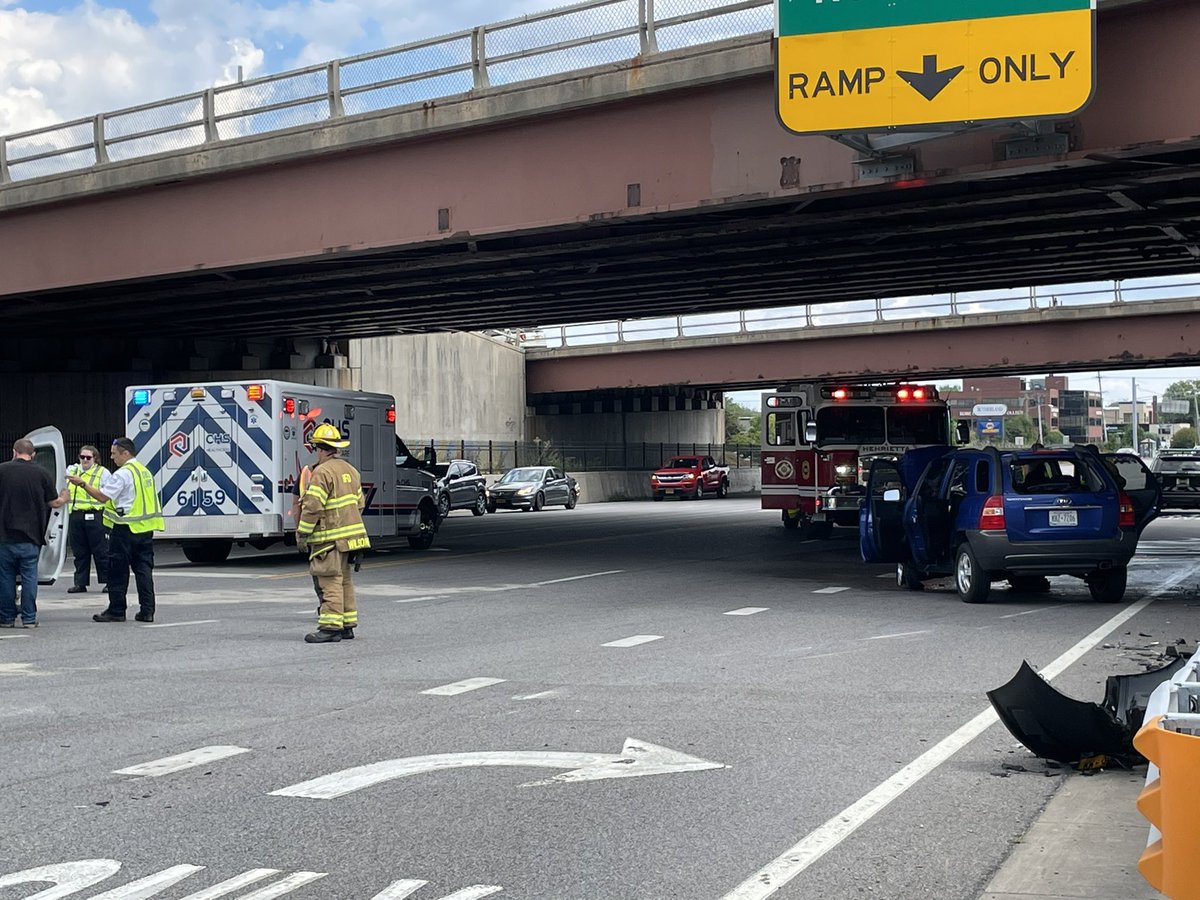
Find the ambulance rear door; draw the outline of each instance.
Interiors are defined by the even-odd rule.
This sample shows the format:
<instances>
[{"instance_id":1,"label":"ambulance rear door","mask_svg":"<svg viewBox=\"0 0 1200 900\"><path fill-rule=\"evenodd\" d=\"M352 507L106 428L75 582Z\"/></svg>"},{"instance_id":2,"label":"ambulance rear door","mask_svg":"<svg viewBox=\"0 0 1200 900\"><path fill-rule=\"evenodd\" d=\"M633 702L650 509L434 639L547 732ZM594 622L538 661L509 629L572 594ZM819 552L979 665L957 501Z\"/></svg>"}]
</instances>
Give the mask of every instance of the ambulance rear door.
<instances>
[{"instance_id":1,"label":"ambulance rear door","mask_svg":"<svg viewBox=\"0 0 1200 900\"><path fill-rule=\"evenodd\" d=\"M65 561L67 546L67 535L68 507L65 505L51 511L45 538L46 542L40 553L38 568L38 580L40 584L53 584L60 574ZM51 425L31 432L24 436L34 444L34 461L48 472L54 480L55 490L60 493L67 485L65 477L67 466L63 437L59 430Z\"/></svg>"}]
</instances>

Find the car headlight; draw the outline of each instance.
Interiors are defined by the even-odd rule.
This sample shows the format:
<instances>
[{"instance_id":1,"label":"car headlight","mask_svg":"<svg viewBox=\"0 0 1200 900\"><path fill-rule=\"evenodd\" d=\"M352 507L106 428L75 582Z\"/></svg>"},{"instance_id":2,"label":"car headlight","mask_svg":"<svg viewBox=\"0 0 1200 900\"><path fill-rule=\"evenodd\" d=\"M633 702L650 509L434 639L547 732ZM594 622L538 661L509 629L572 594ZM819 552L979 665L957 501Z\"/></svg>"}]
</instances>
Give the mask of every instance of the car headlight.
<instances>
[{"instance_id":1,"label":"car headlight","mask_svg":"<svg viewBox=\"0 0 1200 900\"><path fill-rule=\"evenodd\" d=\"M851 465L838 465L835 469L837 475L844 478L854 475L855 471L855 467Z\"/></svg>"},{"instance_id":2,"label":"car headlight","mask_svg":"<svg viewBox=\"0 0 1200 900\"><path fill-rule=\"evenodd\" d=\"M521 489L517 493L520 495L528 495L532 493L536 489L533 487L526 487Z\"/></svg>"}]
</instances>

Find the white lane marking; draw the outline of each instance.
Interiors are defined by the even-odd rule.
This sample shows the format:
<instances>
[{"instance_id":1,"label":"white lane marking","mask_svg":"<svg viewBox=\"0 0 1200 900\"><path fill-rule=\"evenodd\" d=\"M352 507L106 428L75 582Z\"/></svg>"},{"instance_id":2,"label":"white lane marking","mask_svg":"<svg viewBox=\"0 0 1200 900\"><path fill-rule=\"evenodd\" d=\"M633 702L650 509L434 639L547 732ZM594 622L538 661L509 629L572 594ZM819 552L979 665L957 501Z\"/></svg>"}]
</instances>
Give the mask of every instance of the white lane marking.
<instances>
[{"instance_id":1,"label":"white lane marking","mask_svg":"<svg viewBox=\"0 0 1200 900\"><path fill-rule=\"evenodd\" d=\"M119 887L94 896L91 900L145 900L158 894L167 888L189 877L205 867L185 864L174 866ZM62 896L55 894L51 894L47 896Z\"/></svg>"},{"instance_id":2,"label":"white lane marking","mask_svg":"<svg viewBox=\"0 0 1200 900\"><path fill-rule=\"evenodd\" d=\"M265 868L252 869L196 893L190 894L180 900L214 900L232 893L244 887L262 880L268 877L280 874L282 870Z\"/></svg>"},{"instance_id":3,"label":"white lane marking","mask_svg":"<svg viewBox=\"0 0 1200 900\"><path fill-rule=\"evenodd\" d=\"M422 887L426 885L428 881L420 880L405 879L394 882L382 891L374 896L370 900L405 900Z\"/></svg>"},{"instance_id":4,"label":"white lane marking","mask_svg":"<svg viewBox=\"0 0 1200 900\"><path fill-rule=\"evenodd\" d=\"M866 640L878 640L896 638L931 633L931 630L921 630L917 631L886 634L867 637Z\"/></svg>"},{"instance_id":5,"label":"white lane marking","mask_svg":"<svg viewBox=\"0 0 1200 900\"><path fill-rule=\"evenodd\" d=\"M180 754L113 771L114 774L122 774L138 776L156 777L203 765L233 756L251 752L248 748L220 745L214 745L200 748Z\"/></svg>"},{"instance_id":6,"label":"white lane marking","mask_svg":"<svg viewBox=\"0 0 1200 900\"><path fill-rule=\"evenodd\" d=\"M11 634L0 635L0 640L4 640L29 637L30 635L26 633L17 633Z\"/></svg>"},{"instance_id":7,"label":"white lane marking","mask_svg":"<svg viewBox=\"0 0 1200 900\"><path fill-rule=\"evenodd\" d=\"M737 616L747 616L770 610L769 608L753 607L744 607L742 608L736 609L723 613L724 615Z\"/></svg>"},{"instance_id":8,"label":"white lane marking","mask_svg":"<svg viewBox=\"0 0 1200 900\"><path fill-rule=\"evenodd\" d=\"M140 626L145 629L158 628L163 628L180 627L194 625L217 624L220 620L194 620L192 621L153 624L147 624Z\"/></svg>"},{"instance_id":9,"label":"white lane marking","mask_svg":"<svg viewBox=\"0 0 1200 900\"><path fill-rule=\"evenodd\" d=\"M441 900L480 900L485 897L501 892L503 888L496 886L476 885L465 888L443 898Z\"/></svg>"},{"instance_id":10,"label":"white lane marking","mask_svg":"<svg viewBox=\"0 0 1200 900\"><path fill-rule=\"evenodd\" d=\"M725 768L725 764L715 763L648 742L627 738L620 753L597 753L562 751L486 751L451 753L392 759L344 770L271 792L271 796L288 796L322 800L333 799L380 783L429 772L478 767L531 767L569 770L544 781L533 782L522 786L531 787L556 783L604 780Z\"/></svg>"},{"instance_id":11,"label":"white lane marking","mask_svg":"<svg viewBox=\"0 0 1200 900\"><path fill-rule=\"evenodd\" d=\"M427 883L426 881L405 879L395 882L383 891L374 896L371 900L405 900ZM439 900L477 900L502 891L502 887L487 885L474 885L445 896Z\"/></svg>"},{"instance_id":12,"label":"white lane marking","mask_svg":"<svg viewBox=\"0 0 1200 900\"><path fill-rule=\"evenodd\" d=\"M560 578L533 583L533 586L543 586L599 577L616 574L622 574L625 570L610 570L575 576Z\"/></svg>"},{"instance_id":13,"label":"white lane marking","mask_svg":"<svg viewBox=\"0 0 1200 900\"><path fill-rule=\"evenodd\" d=\"M31 663L0 663L0 677L42 677L48 675L49 673L36 670Z\"/></svg>"},{"instance_id":14,"label":"white lane marking","mask_svg":"<svg viewBox=\"0 0 1200 900\"><path fill-rule=\"evenodd\" d=\"M1027 610L1015 613L1006 614L999 617L1001 619L1006 619L1038 613L1050 610L1065 608L1065 604L1055 605Z\"/></svg>"},{"instance_id":15,"label":"white lane marking","mask_svg":"<svg viewBox=\"0 0 1200 900\"><path fill-rule=\"evenodd\" d=\"M822 594L833 594L848 590L848 587L838 587L827 587L813 591L813 593Z\"/></svg>"},{"instance_id":16,"label":"white lane marking","mask_svg":"<svg viewBox=\"0 0 1200 900\"><path fill-rule=\"evenodd\" d=\"M547 698L555 696L558 694L558 690L549 690L527 695L518 695L511 698L514 700L530 700Z\"/></svg>"},{"instance_id":17,"label":"white lane marking","mask_svg":"<svg viewBox=\"0 0 1200 900\"><path fill-rule=\"evenodd\" d=\"M57 887L31 895L29 900L34 900L40 895L45 900L54 900L77 893L110 877L120 870L121 862L109 859L92 859L81 861L55 864L23 870L0 877L0 888L49 882Z\"/></svg>"},{"instance_id":18,"label":"white lane marking","mask_svg":"<svg viewBox=\"0 0 1200 900\"><path fill-rule=\"evenodd\" d=\"M662 639L662 636L654 635L635 635L629 637L602 644L605 647L630 647Z\"/></svg>"},{"instance_id":19,"label":"white lane marking","mask_svg":"<svg viewBox=\"0 0 1200 900\"><path fill-rule=\"evenodd\" d=\"M396 603L412 603L440 599L440 596L417 596L419 597L404 598L395 600ZM440 595L444 597L445 595Z\"/></svg>"},{"instance_id":20,"label":"white lane marking","mask_svg":"<svg viewBox=\"0 0 1200 900\"><path fill-rule=\"evenodd\" d=\"M997 713L989 707L900 770L863 797L833 817L721 898L721 900L761 900L773 894L843 841L900 795L934 770L998 720ZM1188 570L1170 578L1147 596L1111 618L1047 666L1039 671L1049 681L1098 644L1110 633L1142 610L1172 587L1200 571L1200 562Z\"/></svg>"},{"instance_id":21,"label":"white lane marking","mask_svg":"<svg viewBox=\"0 0 1200 900\"><path fill-rule=\"evenodd\" d=\"M328 873L300 871L296 872L273 884L252 892L243 896L239 900L271 900L289 893L298 888L325 877Z\"/></svg>"},{"instance_id":22,"label":"white lane marking","mask_svg":"<svg viewBox=\"0 0 1200 900\"><path fill-rule=\"evenodd\" d=\"M860 652L859 650L851 649L846 650L831 652L800 657L797 659L802 660L807 660L828 658Z\"/></svg>"},{"instance_id":23,"label":"white lane marking","mask_svg":"<svg viewBox=\"0 0 1200 900\"><path fill-rule=\"evenodd\" d=\"M888 572L886 573L882 573L875 576L875 577L880 578L885 578L894 579L897 575L893 572Z\"/></svg>"},{"instance_id":24,"label":"white lane marking","mask_svg":"<svg viewBox=\"0 0 1200 900\"><path fill-rule=\"evenodd\" d=\"M213 579L229 579L250 580L271 578L276 576L268 574L256 574L237 572L191 571L179 571L154 568L154 578L166 577L208 578Z\"/></svg>"},{"instance_id":25,"label":"white lane marking","mask_svg":"<svg viewBox=\"0 0 1200 900\"><path fill-rule=\"evenodd\" d=\"M496 684L503 683L506 679L483 677L475 677L422 691L421 694L444 696L451 696L486 687Z\"/></svg>"}]
</instances>

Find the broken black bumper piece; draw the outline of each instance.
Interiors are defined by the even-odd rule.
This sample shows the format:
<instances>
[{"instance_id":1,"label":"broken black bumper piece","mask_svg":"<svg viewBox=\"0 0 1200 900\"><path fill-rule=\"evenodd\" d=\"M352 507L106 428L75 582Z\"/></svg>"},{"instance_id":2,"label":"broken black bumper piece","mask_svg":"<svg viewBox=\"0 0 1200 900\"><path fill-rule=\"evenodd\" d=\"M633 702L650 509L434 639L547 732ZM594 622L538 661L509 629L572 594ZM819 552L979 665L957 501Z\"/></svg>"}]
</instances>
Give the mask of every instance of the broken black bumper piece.
<instances>
[{"instance_id":1,"label":"broken black bumper piece","mask_svg":"<svg viewBox=\"0 0 1200 900\"><path fill-rule=\"evenodd\" d=\"M1187 660L1180 656L1159 669L1128 675L1110 676L1107 681L1104 705L1080 701L1060 693L1046 681L1025 660L1015 676L1007 684L986 693L1002 722L1021 743L1039 757L1073 765L1103 756L1121 760L1141 760L1131 741L1141 725L1148 695L1157 685L1171 677Z\"/></svg>"}]
</instances>

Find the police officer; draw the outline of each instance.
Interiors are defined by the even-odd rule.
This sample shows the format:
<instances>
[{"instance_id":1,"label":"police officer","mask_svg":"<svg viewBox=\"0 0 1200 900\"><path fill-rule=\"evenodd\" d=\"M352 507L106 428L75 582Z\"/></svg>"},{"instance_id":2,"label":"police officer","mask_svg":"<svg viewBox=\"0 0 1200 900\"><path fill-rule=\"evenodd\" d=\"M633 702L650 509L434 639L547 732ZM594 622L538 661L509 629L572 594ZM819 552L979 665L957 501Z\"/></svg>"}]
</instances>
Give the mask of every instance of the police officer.
<instances>
[{"instance_id":1,"label":"police officer","mask_svg":"<svg viewBox=\"0 0 1200 900\"><path fill-rule=\"evenodd\" d=\"M98 584L107 585L108 557L108 533L103 520L103 504L89 496L82 487L72 484L69 489L69 517L68 538L74 558L74 582L68 593L87 592L93 558L95 563ZM68 471L98 489L104 478L110 474L99 462L99 451L93 445L85 445L79 450L79 463L70 467Z\"/></svg>"},{"instance_id":2,"label":"police officer","mask_svg":"<svg viewBox=\"0 0 1200 900\"><path fill-rule=\"evenodd\" d=\"M311 440L318 456L311 481L303 495L297 533L299 548L310 552L309 563L315 590L320 603L317 630L304 636L307 643L335 642L353 638L358 621L351 566L356 565L359 554L370 546L361 512L365 505L359 472L349 463L338 456L338 452L350 445L335 426L324 422L314 429Z\"/></svg>"},{"instance_id":3,"label":"police officer","mask_svg":"<svg viewBox=\"0 0 1200 900\"><path fill-rule=\"evenodd\" d=\"M140 610L134 617L137 622L153 622L156 604L153 580L153 532L165 529L160 499L151 472L135 458L136 448L132 440L120 436L112 442L111 455L118 470L102 479L100 488L93 487L78 475L68 475L68 481L83 488L88 495L104 504L103 517L110 528L108 571L108 606L103 612L93 615L94 622L124 622L126 618L127 594L131 568L135 578Z\"/></svg>"}]
</instances>

